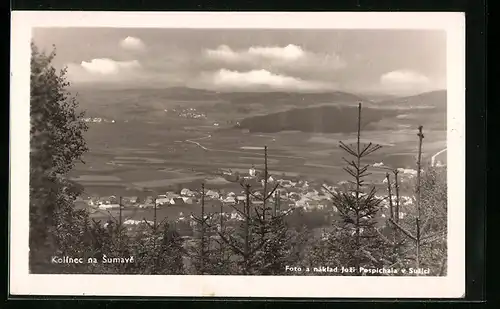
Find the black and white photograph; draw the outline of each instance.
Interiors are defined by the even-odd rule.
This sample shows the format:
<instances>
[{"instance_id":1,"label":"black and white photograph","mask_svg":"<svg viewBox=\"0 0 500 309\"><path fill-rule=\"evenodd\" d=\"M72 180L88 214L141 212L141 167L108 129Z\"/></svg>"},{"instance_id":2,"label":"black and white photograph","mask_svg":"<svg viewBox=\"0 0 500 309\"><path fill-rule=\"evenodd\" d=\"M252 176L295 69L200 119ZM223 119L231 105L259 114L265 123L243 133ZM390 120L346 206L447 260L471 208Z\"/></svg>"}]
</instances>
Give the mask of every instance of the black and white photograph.
<instances>
[{"instance_id":1,"label":"black and white photograph","mask_svg":"<svg viewBox=\"0 0 500 309\"><path fill-rule=\"evenodd\" d=\"M459 297L465 292L465 193L465 137L464 18L458 13L212 13L13 12L11 103L12 134L11 155L11 293L28 294L174 296L384 297Z\"/></svg>"}]
</instances>

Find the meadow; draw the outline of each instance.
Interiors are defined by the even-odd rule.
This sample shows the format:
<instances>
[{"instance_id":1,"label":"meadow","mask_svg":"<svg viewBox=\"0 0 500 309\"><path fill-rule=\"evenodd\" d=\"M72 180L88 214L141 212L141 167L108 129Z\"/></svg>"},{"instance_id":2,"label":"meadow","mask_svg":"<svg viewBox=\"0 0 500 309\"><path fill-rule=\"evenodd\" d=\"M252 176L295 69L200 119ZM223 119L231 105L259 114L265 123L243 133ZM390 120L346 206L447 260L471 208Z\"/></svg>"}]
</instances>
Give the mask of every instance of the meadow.
<instances>
[{"instance_id":1,"label":"meadow","mask_svg":"<svg viewBox=\"0 0 500 309\"><path fill-rule=\"evenodd\" d=\"M217 131L204 130L187 132L179 130L171 130L169 134L162 134L163 126L158 124L134 124L139 129L134 129L131 123L117 123L109 124L92 124L86 137L91 150L84 157L85 164L78 164L73 172L74 179L84 185L87 195L136 195L139 191L150 190L161 192L169 190L180 190L181 186L198 190L202 181L214 187L223 187L228 185L227 181L216 175L218 170L229 170L245 174L253 164L257 169L263 167L263 150L255 149L264 145L269 146L268 161L271 174L279 176L298 177L306 180L336 183L344 179L342 152L338 146L338 141L351 142L354 137L350 134L316 134L297 132L282 132L270 135L243 132L236 129ZM382 144L383 148L371 156L369 164L382 162L389 167L414 168L416 149L415 134L413 130L389 131L369 131L364 134L364 139ZM423 157L428 157L444 148L446 132L428 132ZM380 169L372 169L372 179L376 182L383 180L386 170ZM208 135L212 136L199 143L210 150L204 150L200 146L184 141Z\"/></svg>"}]
</instances>

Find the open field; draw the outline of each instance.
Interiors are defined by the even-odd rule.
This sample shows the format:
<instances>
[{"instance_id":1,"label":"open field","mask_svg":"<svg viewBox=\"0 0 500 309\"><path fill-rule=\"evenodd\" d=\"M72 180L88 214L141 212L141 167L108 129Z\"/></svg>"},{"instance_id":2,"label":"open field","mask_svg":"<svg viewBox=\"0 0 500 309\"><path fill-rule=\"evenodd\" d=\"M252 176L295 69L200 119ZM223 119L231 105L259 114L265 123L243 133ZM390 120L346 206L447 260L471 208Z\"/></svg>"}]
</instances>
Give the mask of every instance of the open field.
<instances>
[{"instance_id":1,"label":"open field","mask_svg":"<svg viewBox=\"0 0 500 309\"><path fill-rule=\"evenodd\" d=\"M212 177L218 169L230 170L246 173L253 163L257 168L263 168L263 151L260 147L268 145L269 166L272 172L279 175L300 176L310 180L319 179L337 182L345 178L342 159L345 155L338 146L338 142L353 143L355 139L355 134L324 134L293 132L281 132L273 134L246 133L238 129L215 131L208 131L204 128L197 131L167 130L168 124L116 123L110 124L92 124L87 136L90 152L84 156L85 164L79 164L74 171L75 179L85 185L90 195L99 185L111 189L117 186L128 188L148 188L162 190L177 185L196 183ZM388 166L408 168L414 167L417 146L415 130L405 130L393 131L386 130L363 132L363 140L381 143L383 148L371 156L369 163L383 162ZM429 157L446 147L445 141L446 131L427 132L424 142L424 157ZM374 177L383 177L384 171L375 172ZM196 140L198 144L190 143L185 140Z\"/></svg>"}]
</instances>

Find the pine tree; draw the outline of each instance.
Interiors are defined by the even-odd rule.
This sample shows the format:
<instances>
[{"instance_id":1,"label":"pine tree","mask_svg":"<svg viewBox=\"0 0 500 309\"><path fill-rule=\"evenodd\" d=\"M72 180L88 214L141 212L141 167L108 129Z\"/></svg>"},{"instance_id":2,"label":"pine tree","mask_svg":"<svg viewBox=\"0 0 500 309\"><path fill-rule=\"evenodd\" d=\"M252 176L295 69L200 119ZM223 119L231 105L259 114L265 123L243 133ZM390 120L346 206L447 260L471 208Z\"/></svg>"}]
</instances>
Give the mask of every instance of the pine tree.
<instances>
[{"instance_id":1,"label":"pine tree","mask_svg":"<svg viewBox=\"0 0 500 309\"><path fill-rule=\"evenodd\" d=\"M400 253L400 259L405 259L408 255L412 259L414 268L432 267L434 275L444 275L447 258L446 238L447 230L446 220L447 206L446 174L444 170L439 172L436 168L431 167L424 171L422 164L422 147L424 136L423 131L423 127L419 125L417 136L418 136L417 177L414 192L413 202L409 211L413 214L404 222L397 221L394 219L388 219L394 229L401 233L412 245L409 250Z\"/></svg>"},{"instance_id":2,"label":"pine tree","mask_svg":"<svg viewBox=\"0 0 500 309\"><path fill-rule=\"evenodd\" d=\"M221 238L219 234L225 235L227 234L226 223L226 217L223 210L223 204L221 204L219 211L210 216L210 222L207 226L210 231L210 235L209 239L211 239L209 252L210 274L222 275L226 275L231 272L231 250L229 250L227 245Z\"/></svg>"},{"instance_id":3,"label":"pine tree","mask_svg":"<svg viewBox=\"0 0 500 309\"><path fill-rule=\"evenodd\" d=\"M81 193L81 189L72 182L67 179L66 175L87 150L83 134L88 129L83 119L83 114L76 111L78 104L67 90L69 84L66 80L66 70L57 71L52 65L52 61L56 55L55 49L48 55L40 52L33 42L31 45L30 115L31 119L30 146L30 272L44 272L44 268L50 267L47 262L57 249L57 242L67 236L57 235L55 223L70 215L74 199Z\"/></svg>"},{"instance_id":4,"label":"pine tree","mask_svg":"<svg viewBox=\"0 0 500 309\"><path fill-rule=\"evenodd\" d=\"M406 267L405 253L407 249L407 245L406 238L401 236L399 229L393 227L392 222L399 224L401 210L400 206L401 202L400 197L400 188L399 173L398 169L393 169L392 173L394 177L394 186L391 179L390 173L386 173L386 177L388 193L387 199L389 204L389 218L387 223L381 231L379 231L379 235L392 252L388 252L386 257L384 260L388 266L387 267L388 269L396 267L397 268L402 268Z\"/></svg>"},{"instance_id":5,"label":"pine tree","mask_svg":"<svg viewBox=\"0 0 500 309\"><path fill-rule=\"evenodd\" d=\"M184 265L183 256L185 255L185 251L183 247L183 242L177 230L172 225L167 222L165 222L162 227L161 232L161 237L157 251L159 261L157 264L156 273L166 275L180 275L184 273Z\"/></svg>"},{"instance_id":6,"label":"pine tree","mask_svg":"<svg viewBox=\"0 0 500 309\"><path fill-rule=\"evenodd\" d=\"M361 266L369 266L380 263L373 254L380 250L375 226L376 222L375 217L380 207L382 200L375 196L376 192L374 186L366 191L365 178L371 174L367 172L369 165L363 165L362 160L369 155L381 148L380 145L370 143L366 144L361 144L361 102L358 106L357 140L355 145L347 145L341 141L339 147L354 159L349 160L342 158L348 164L344 169L352 178L349 183L343 190L333 191L326 187L324 189L330 192L333 204L338 210L342 220L342 230L336 232L333 238L336 246L341 245L340 249L344 255L340 262L345 265L353 265L358 271Z\"/></svg>"},{"instance_id":7,"label":"pine tree","mask_svg":"<svg viewBox=\"0 0 500 309\"><path fill-rule=\"evenodd\" d=\"M291 261L292 239L290 231L285 221L286 216L291 209L282 212L278 190L279 183L274 184L269 182L271 176L268 167L268 148L264 146L264 170L259 175L263 190L255 190L243 178L240 183L244 190L246 199L241 208L233 207L243 218L238 228L224 232L218 232L221 244L225 244L239 260L237 273L245 274L259 274L270 275L283 273L287 262Z\"/></svg>"},{"instance_id":8,"label":"pine tree","mask_svg":"<svg viewBox=\"0 0 500 309\"><path fill-rule=\"evenodd\" d=\"M129 241L131 245L130 254L134 256L136 262L132 271L137 274L150 275L175 275L184 274L184 264L183 257L186 253L183 247L183 241L174 225L166 220L154 227L154 225L149 223L140 225L135 232L135 236Z\"/></svg>"},{"instance_id":9,"label":"pine tree","mask_svg":"<svg viewBox=\"0 0 500 309\"><path fill-rule=\"evenodd\" d=\"M422 215L425 219L422 230L426 243L423 247L422 260L423 267L429 267L433 270L431 274L441 276L446 275L447 258L447 242L446 238L447 232L447 179L446 166L441 167L428 167L422 175L421 190L421 201Z\"/></svg>"},{"instance_id":10,"label":"pine tree","mask_svg":"<svg viewBox=\"0 0 500 309\"><path fill-rule=\"evenodd\" d=\"M287 212L283 214L280 211L280 196L278 191L275 191L274 205L272 213L264 224L265 224L266 234L266 242L261 250L262 254L260 258L261 263L260 270L260 274L265 275L281 275L285 273L285 265L293 265L298 261L290 254L292 249L292 236L288 227L284 219Z\"/></svg>"},{"instance_id":11,"label":"pine tree","mask_svg":"<svg viewBox=\"0 0 500 309\"><path fill-rule=\"evenodd\" d=\"M206 274L210 274L214 272L212 261L214 259L213 254L213 248L211 248L212 242L209 234L210 232L210 226L209 222L212 218L211 214L207 214L205 204L205 184L202 182L201 189L201 203L200 201L201 211L200 216L191 215L191 219L195 222L197 230L196 236L196 247L195 252L191 254L193 265L196 271L196 274L202 275Z\"/></svg>"},{"instance_id":12,"label":"pine tree","mask_svg":"<svg viewBox=\"0 0 500 309\"><path fill-rule=\"evenodd\" d=\"M264 244L262 240L256 237L255 219L251 211L252 207L250 199L250 184L244 184L246 200L243 204L243 209L233 206L234 209L240 214L243 219L236 228L226 230L226 233L218 232L221 241L223 241L237 258L237 273L246 275L251 274L255 274L256 266L256 253Z\"/></svg>"},{"instance_id":13,"label":"pine tree","mask_svg":"<svg viewBox=\"0 0 500 309\"><path fill-rule=\"evenodd\" d=\"M89 253L89 257L95 258L96 260L100 261L106 253L108 255L112 252L108 249L113 247L113 237L115 228L114 227L114 222L110 219L106 223L106 227L99 221L94 220L93 218L88 228L90 232L91 243ZM88 270L89 273L109 273L109 268L104 266L100 263L95 264L88 264L89 269Z\"/></svg>"}]
</instances>

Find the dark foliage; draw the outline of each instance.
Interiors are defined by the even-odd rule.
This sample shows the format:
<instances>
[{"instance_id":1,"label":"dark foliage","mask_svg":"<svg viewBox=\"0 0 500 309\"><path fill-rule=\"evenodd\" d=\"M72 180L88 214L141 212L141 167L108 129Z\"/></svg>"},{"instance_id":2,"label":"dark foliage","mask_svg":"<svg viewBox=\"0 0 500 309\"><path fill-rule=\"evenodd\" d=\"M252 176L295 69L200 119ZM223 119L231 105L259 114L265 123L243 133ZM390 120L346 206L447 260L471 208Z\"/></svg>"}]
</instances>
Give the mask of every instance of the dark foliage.
<instances>
[{"instance_id":1,"label":"dark foliage","mask_svg":"<svg viewBox=\"0 0 500 309\"><path fill-rule=\"evenodd\" d=\"M83 115L76 112L77 102L66 90L69 84L66 80L66 70L57 72L51 64L56 54L54 50L50 55L42 53L32 44L30 92L30 115L31 119L30 164L30 270L35 271L43 270L37 267L38 263L48 260L57 247L57 243L61 239L56 239L59 217L67 217L74 199L80 194L80 188L66 178L67 172L71 170L76 160L80 160L81 156L87 149L83 134L88 128L82 120Z\"/></svg>"}]
</instances>

